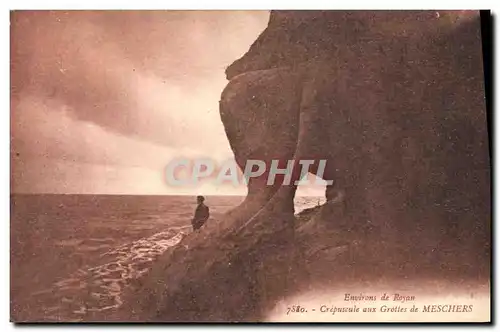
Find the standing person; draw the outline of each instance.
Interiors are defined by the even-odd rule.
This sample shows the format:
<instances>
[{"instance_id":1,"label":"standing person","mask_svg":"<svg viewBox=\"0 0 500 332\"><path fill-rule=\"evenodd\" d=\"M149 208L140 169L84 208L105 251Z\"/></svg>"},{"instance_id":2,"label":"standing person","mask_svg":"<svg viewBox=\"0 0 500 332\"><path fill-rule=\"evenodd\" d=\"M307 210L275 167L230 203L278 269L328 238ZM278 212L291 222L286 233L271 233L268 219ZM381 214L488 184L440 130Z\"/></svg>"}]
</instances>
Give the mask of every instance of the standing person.
<instances>
[{"instance_id":1,"label":"standing person","mask_svg":"<svg viewBox=\"0 0 500 332\"><path fill-rule=\"evenodd\" d=\"M198 205L195 211L195 214L192 220L193 231L195 231L203 226L208 219L210 215L209 211L209 207L204 204L205 197L201 196L197 196L197 203Z\"/></svg>"}]
</instances>

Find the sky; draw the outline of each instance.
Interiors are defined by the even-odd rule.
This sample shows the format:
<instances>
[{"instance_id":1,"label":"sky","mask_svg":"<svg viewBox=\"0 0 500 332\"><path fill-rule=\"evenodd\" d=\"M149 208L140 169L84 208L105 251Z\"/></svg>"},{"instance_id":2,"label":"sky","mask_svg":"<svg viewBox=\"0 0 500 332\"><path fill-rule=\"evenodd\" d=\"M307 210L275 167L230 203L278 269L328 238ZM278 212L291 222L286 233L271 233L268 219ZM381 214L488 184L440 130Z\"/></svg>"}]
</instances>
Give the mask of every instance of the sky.
<instances>
[{"instance_id":1,"label":"sky","mask_svg":"<svg viewBox=\"0 0 500 332\"><path fill-rule=\"evenodd\" d=\"M172 187L164 181L164 169L169 162L180 157L208 157L219 163L233 158L218 112L219 96L227 81L223 70L246 51L267 24L270 12L264 11L20 11L11 13L11 191L17 193L149 194L246 194L246 187L229 184L217 185L209 181L198 186Z\"/></svg>"}]
</instances>

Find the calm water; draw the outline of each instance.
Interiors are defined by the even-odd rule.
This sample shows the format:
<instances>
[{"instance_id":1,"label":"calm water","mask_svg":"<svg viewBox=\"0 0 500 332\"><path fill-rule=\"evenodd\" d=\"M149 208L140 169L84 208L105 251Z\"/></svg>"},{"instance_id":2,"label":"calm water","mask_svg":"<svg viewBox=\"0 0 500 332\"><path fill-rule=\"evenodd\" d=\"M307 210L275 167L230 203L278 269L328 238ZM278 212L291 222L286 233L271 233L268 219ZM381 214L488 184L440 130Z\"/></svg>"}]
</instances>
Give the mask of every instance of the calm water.
<instances>
[{"instance_id":1,"label":"calm water","mask_svg":"<svg viewBox=\"0 0 500 332\"><path fill-rule=\"evenodd\" d=\"M52 321L81 321L90 313L112 310L120 306L122 293L129 283L147 271L156 257L181 240L182 236L190 231L190 220L196 205L196 198L188 196L124 196L102 195L11 195L11 319L17 321L47 320ZM244 197L236 196L210 196L205 200L211 211L211 222L215 222L226 212L240 203ZM318 204L320 198L298 197L295 202L297 212L303 209Z\"/></svg>"}]
</instances>

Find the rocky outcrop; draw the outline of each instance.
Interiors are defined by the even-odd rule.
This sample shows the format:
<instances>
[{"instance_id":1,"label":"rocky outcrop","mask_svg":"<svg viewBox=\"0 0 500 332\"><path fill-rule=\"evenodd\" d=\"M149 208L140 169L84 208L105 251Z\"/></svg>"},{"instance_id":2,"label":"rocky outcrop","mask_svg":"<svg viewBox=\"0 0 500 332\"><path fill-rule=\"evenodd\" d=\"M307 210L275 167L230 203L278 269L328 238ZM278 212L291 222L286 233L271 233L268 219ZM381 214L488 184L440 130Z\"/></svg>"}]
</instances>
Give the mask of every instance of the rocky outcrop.
<instances>
[{"instance_id":1,"label":"rocky outcrop","mask_svg":"<svg viewBox=\"0 0 500 332\"><path fill-rule=\"evenodd\" d=\"M334 278L337 283L347 277L353 280L382 277L391 278L431 275L447 278L489 274L490 195L489 186L489 164L479 18L431 12L405 13L369 12L274 12L266 29L243 57L227 69L230 80L221 97L221 118L238 164L243 168L247 160L328 159L324 177L335 181L328 191L341 190L344 198L339 201L331 200L304 220L298 223L292 211L296 186L271 185L265 185L266 175L250 180L248 197L241 205L226 215L224 220L184 239L181 245L168 252L128 298L136 303L131 310L134 321L259 321L280 298Z\"/></svg>"},{"instance_id":2,"label":"rocky outcrop","mask_svg":"<svg viewBox=\"0 0 500 332\"><path fill-rule=\"evenodd\" d=\"M364 224L368 221L386 235L406 241L402 235L434 227L439 231L461 219L460 226L478 224L482 230L489 215L488 151L479 18L432 12L407 13L367 12L278 13L271 17L269 26L244 56L228 68L228 76L233 77L223 93L221 103L221 116L238 163L243 167L248 159L311 159L326 159L330 162L324 176L335 181L335 186L348 192L343 222L347 224ZM318 49L329 51L316 58L317 52L305 52L311 57L305 63L295 64L296 45L278 36L293 35L298 44L328 45ZM252 196L263 197L265 202L278 190L264 185L267 174L250 182L248 202L257 201ZM268 57L275 47L288 56L272 62ZM298 29L308 18L314 22L310 30ZM343 23L344 31L332 23L337 18ZM354 28L355 43L348 36ZM242 73L250 68L259 70Z\"/></svg>"}]
</instances>

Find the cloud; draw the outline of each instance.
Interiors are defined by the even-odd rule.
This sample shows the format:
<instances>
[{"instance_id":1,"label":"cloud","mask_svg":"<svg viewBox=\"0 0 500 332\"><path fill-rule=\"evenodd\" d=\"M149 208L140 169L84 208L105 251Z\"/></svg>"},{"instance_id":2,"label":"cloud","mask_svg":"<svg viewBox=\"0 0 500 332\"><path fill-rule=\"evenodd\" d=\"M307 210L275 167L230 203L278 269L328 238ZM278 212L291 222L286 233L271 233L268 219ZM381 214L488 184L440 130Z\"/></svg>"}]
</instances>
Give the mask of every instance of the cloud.
<instances>
[{"instance_id":1,"label":"cloud","mask_svg":"<svg viewBox=\"0 0 500 332\"><path fill-rule=\"evenodd\" d=\"M241 21L255 22L254 14L236 14L219 12L54 12L18 12L13 15L12 39L13 59L12 63L13 93L15 97L26 91L62 101L70 107L70 115L77 119L92 122L109 130L170 146L198 144L197 140L189 133L197 133L202 129L221 130L217 101L226 82L224 78L224 67L243 53L251 42L263 27L265 20L254 26L250 35L247 31L247 40L237 33L231 24L241 28ZM240 45L237 52L234 45Z\"/></svg>"},{"instance_id":2,"label":"cloud","mask_svg":"<svg viewBox=\"0 0 500 332\"><path fill-rule=\"evenodd\" d=\"M56 101L30 96L13 106L11 130L12 134L11 143L12 173L13 186L17 191L28 192L32 191L39 192L88 192L91 187L101 193L126 193L132 190L149 193L174 192L179 188L168 188L162 178L165 166L173 159L181 157L194 158L200 155L199 151L189 148L179 147L175 149L145 141L135 139L112 132L107 131L91 122L81 121L71 117L69 107ZM152 178L154 183L148 183ZM142 172L142 176L135 176ZM101 181L102 185L97 184Z\"/></svg>"}]
</instances>

